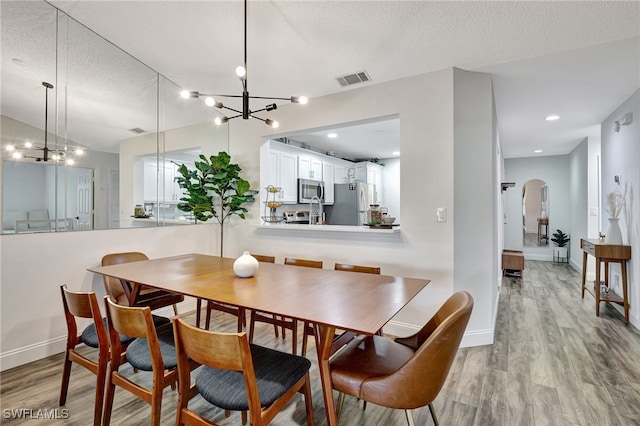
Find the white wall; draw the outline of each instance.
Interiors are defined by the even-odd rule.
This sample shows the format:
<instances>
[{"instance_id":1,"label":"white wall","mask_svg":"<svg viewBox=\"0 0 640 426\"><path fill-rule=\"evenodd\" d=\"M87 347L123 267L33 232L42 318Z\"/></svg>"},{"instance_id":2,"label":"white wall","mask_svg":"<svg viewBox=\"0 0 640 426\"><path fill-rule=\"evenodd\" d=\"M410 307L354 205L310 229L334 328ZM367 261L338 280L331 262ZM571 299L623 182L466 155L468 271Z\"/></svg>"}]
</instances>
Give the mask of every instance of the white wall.
<instances>
[{"instance_id":1,"label":"white wall","mask_svg":"<svg viewBox=\"0 0 640 426\"><path fill-rule=\"evenodd\" d=\"M448 212L449 220L454 219L454 291L467 290L473 294L475 306L474 333L481 334L493 334L495 308L497 304L497 272L498 258L497 233L494 225L498 212L494 200L498 199L501 188L495 181L495 155L497 142L494 127L495 123L491 75L454 69L454 208ZM480 305L485 309L477 309Z\"/></svg>"},{"instance_id":2,"label":"white wall","mask_svg":"<svg viewBox=\"0 0 640 426\"><path fill-rule=\"evenodd\" d=\"M101 298L104 294L102 279L94 274L87 271L87 268L99 266L102 256L108 253L127 251L142 251L152 258L193 252L211 254L215 252L211 235L214 231L211 225L168 227L17 235L5 235L0 238L2 265L0 273L0 323L1 327L0 342L0 369L3 370L63 351L65 346L66 330L59 286L65 284L71 289L79 291L95 291ZM182 307L181 312L191 309Z\"/></svg>"},{"instance_id":3,"label":"white wall","mask_svg":"<svg viewBox=\"0 0 640 426\"><path fill-rule=\"evenodd\" d=\"M391 333L408 334L424 323L454 290L454 272L477 262L477 256L460 261L460 266L454 264L453 229L470 218L454 216L454 176L467 181L473 176L473 185L481 184L485 196L492 191L493 150L490 143L484 142L492 136L483 137L482 158L488 162L478 161L459 167L454 162L453 150L454 140L454 87L458 81L452 69L440 71L314 99L306 106L288 105L279 108L272 117L280 122L278 134L384 116L399 115L401 130L400 204L402 213L401 234L396 236L382 235L328 234L324 232L280 230L246 227L240 244L234 248L226 246L225 253L238 254L245 249L256 253L276 255L278 262L286 255L323 260L329 269L336 261L381 266L382 273L428 278L432 280L426 290L415 298L385 329ZM485 302L491 292L491 263L480 262L479 269L472 269L480 278L467 280L461 272L459 289L468 289L479 302L475 306L465 342L486 344L492 341L493 323L487 320L495 306L494 301ZM273 134L262 123L230 122L230 147L232 156L250 176L250 182L259 182L259 172L246 164L257 164L259 159L258 147L262 138ZM484 74L477 81L469 77L468 87L484 94L481 101L461 95L461 102L480 103L476 108L489 110L475 119L491 130L492 111L490 78ZM481 217L474 216L472 226L488 237L485 243L490 244L495 233L491 218L483 211ZM440 206L448 209L447 223L436 223L436 211ZM466 237L475 240L478 234L474 233L461 233L461 245ZM253 206L252 213L256 219L259 215L259 206ZM482 199L491 207L491 197Z\"/></svg>"},{"instance_id":4,"label":"white wall","mask_svg":"<svg viewBox=\"0 0 640 426\"><path fill-rule=\"evenodd\" d=\"M540 179L547 183L548 187L549 207L549 237L559 229L574 238L572 234L570 211L570 188L569 184L570 172L569 155L561 156L546 156L542 157L505 159L505 181L515 182L515 187L507 189L504 196L506 217L505 224L505 236L504 247L510 249L523 250L526 259L553 261L553 243L542 247L523 247L522 222L522 186L531 179ZM570 257L581 256L581 252L570 251Z\"/></svg>"},{"instance_id":5,"label":"white wall","mask_svg":"<svg viewBox=\"0 0 640 426\"><path fill-rule=\"evenodd\" d=\"M580 246L580 238L589 238L589 228L588 224L589 214L589 143L587 137L569 154L570 168L570 180L569 184L570 208L570 216L572 237L570 243L570 252L574 254L570 260L575 269L582 270L582 252Z\"/></svg>"},{"instance_id":6,"label":"white wall","mask_svg":"<svg viewBox=\"0 0 640 426\"><path fill-rule=\"evenodd\" d=\"M618 190L626 195L626 207L621 215L619 221L624 243L632 246L632 258L629 263L628 272L629 293L630 301L630 320L636 327L640 327L640 221L639 217L640 207L640 198L639 194L640 186L640 149L639 145L640 137L640 91L636 91L602 123L601 129L602 199L602 226L605 231L608 225L606 209L606 193ZM615 121L620 120L623 115L630 112L633 114L633 122L629 125L621 127L619 132L615 132ZM620 175L621 181L619 186L615 184L614 179L615 174ZM611 265L612 273L619 273L619 265Z\"/></svg>"}]
</instances>

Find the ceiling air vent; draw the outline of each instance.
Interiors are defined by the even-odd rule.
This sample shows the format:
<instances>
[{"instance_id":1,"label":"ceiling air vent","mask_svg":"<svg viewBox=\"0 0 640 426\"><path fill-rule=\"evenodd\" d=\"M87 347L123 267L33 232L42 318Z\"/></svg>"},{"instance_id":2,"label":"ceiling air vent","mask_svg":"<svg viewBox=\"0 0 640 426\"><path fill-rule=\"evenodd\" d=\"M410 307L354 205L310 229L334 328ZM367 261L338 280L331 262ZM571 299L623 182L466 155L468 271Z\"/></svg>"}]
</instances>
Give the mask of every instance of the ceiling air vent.
<instances>
[{"instance_id":1,"label":"ceiling air vent","mask_svg":"<svg viewBox=\"0 0 640 426\"><path fill-rule=\"evenodd\" d=\"M140 134L145 133L145 131L143 129L139 128L133 128L128 130L133 133Z\"/></svg>"},{"instance_id":2,"label":"ceiling air vent","mask_svg":"<svg viewBox=\"0 0 640 426\"><path fill-rule=\"evenodd\" d=\"M343 76L337 78L337 80L342 87L347 86L364 82L372 81L366 71L362 71L356 73Z\"/></svg>"}]
</instances>

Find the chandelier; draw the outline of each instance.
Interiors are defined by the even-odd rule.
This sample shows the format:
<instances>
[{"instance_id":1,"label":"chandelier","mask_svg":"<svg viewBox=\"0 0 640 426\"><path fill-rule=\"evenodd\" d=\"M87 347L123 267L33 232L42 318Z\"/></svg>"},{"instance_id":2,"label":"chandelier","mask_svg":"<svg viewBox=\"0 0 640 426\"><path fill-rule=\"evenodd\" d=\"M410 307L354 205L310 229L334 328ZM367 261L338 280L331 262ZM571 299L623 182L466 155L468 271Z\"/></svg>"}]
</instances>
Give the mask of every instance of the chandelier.
<instances>
[{"instance_id":1,"label":"chandelier","mask_svg":"<svg viewBox=\"0 0 640 426\"><path fill-rule=\"evenodd\" d=\"M67 154L72 153L76 155L84 155L84 150L80 148L75 149L70 151L66 149L51 149L48 145L48 90L54 87L51 83L45 82L41 82L45 89L45 107L44 146L38 146L29 141L24 142L22 146L11 144L7 145L5 149L13 154L10 155L15 159L29 158L34 159L38 162L45 161L43 162L53 161L58 162L63 161L69 165L74 164L74 159L67 156Z\"/></svg>"},{"instance_id":2,"label":"chandelier","mask_svg":"<svg viewBox=\"0 0 640 426\"><path fill-rule=\"evenodd\" d=\"M254 110L250 110L250 99L279 100L289 101L295 103L306 104L308 100L305 96L277 97L250 96L248 91L247 78L247 0L244 0L244 64L235 68L236 74L241 81L243 90L241 95L204 94L196 91L182 90L181 95L184 99L205 97L205 104L220 110L228 110L237 114L230 116L222 115L215 118L214 122L218 125L226 123L231 119L241 117L245 120L251 118L257 119L274 128L278 128L279 124L276 120L264 119L254 114L266 111L271 111L277 109L276 103L271 103L260 109ZM217 99L221 97L228 98L242 98L242 111L238 110L225 105Z\"/></svg>"}]
</instances>

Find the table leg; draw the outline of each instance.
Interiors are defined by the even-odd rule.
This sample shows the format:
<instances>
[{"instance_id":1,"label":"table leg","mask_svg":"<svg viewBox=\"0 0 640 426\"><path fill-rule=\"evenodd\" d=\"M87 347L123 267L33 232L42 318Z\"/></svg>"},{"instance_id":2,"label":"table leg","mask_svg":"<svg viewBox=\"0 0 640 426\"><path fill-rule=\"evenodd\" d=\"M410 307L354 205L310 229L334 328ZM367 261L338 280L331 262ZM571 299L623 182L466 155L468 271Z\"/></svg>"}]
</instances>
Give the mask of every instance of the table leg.
<instances>
[{"instance_id":1,"label":"table leg","mask_svg":"<svg viewBox=\"0 0 640 426\"><path fill-rule=\"evenodd\" d=\"M330 426L338 424L335 408L329 362L329 358L331 354L331 348L336 328L331 326L322 325L318 324L314 324L314 334L315 336L320 376L327 419L327 424Z\"/></svg>"},{"instance_id":2,"label":"table leg","mask_svg":"<svg viewBox=\"0 0 640 426\"><path fill-rule=\"evenodd\" d=\"M629 315L628 296L627 279L627 275L626 260L621 260L621 267L623 295L623 300L625 320L628 324L629 320Z\"/></svg>"},{"instance_id":3,"label":"table leg","mask_svg":"<svg viewBox=\"0 0 640 426\"><path fill-rule=\"evenodd\" d=\"M196 327L200 327L201 314L202 300L203 299L197 298L196 309Z\"/></svg>"},{"instance_id":4,"label":"table leg","mask_svg":"<svg viewBox=\"0 0 640 426\"><path fill-rule=\"evenodd\" d=\"M608 261L604 261L604 268L605 266L604 275L604 282L608 292L609 288L609 263Z\"/></svg>"},{"instance_id":5,"label":"table leg","mask_svg":"<svg viewBox=\"0 0 640 426\"><path fill-rule=\"evenodd\" d=\"M584 299L585 289L586 276L587 262L587 252L583 251L582 273L581 296L583 300Z\"/></svg>"},{"instance_id":6,"label":"table leg","mask_svg":"<svg viewBox=\"0 0 640 426\"><path fill-rule=\"evenodd\" d=\"M596 258L596 276L595 283L596 283L594 291L595 295L596 303L596 316L600 317L599 316L600 306L600 299L601 289L600 284L601 280L600 275L601 269L601 262L600 258Z\"/></svg>"}]
</instances>

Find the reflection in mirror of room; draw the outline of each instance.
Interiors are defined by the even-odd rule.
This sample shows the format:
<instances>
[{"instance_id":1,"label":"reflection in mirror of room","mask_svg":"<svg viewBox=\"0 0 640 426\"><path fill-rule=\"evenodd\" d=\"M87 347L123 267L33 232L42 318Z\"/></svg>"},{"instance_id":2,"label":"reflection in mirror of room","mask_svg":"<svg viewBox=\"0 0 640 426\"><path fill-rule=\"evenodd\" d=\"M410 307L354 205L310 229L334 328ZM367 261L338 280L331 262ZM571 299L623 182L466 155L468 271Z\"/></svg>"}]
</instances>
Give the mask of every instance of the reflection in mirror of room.
<instances>
[{"instance_id":1,"label":"reflection in mirror of room","mask_svg":"<svg viewBox=\"0 0 640 426\"><path fill-rule=\"evenodd\" d=\"M548 193L548 187L544 181L537 179L533 179L526 182L523 187L522 192L523 238L523 246L530 247L548 246L549 242L549 216Z\"/></svg>"}]
</instances>

